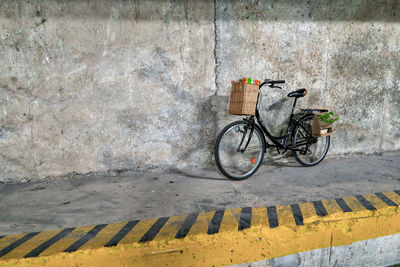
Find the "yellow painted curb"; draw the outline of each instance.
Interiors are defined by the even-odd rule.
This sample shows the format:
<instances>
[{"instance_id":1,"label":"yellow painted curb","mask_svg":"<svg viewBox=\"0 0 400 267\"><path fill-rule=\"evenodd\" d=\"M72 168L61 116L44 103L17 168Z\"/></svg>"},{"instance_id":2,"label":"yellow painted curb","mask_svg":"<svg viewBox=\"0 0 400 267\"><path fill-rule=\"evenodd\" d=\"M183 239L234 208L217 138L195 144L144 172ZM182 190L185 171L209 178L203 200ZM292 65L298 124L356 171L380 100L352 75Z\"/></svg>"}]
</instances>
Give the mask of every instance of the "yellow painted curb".
<instances>
[{"instance_id":1,"label":"yellow painted curb","mask_svg":"<svg viewBox=\"0 0 400 267\"><path fill-rule=\"evenodd\" d=\"M216 266L258 261L315 249L345 245L358 241L400 233L400 213L398 207L400 203L400 190L395 191L327 200L284 206L273 206L257 208L245 208L169 217L92 226L7 236L0 238L0 266L125 266Z\"/></svg>"}]
</instances>

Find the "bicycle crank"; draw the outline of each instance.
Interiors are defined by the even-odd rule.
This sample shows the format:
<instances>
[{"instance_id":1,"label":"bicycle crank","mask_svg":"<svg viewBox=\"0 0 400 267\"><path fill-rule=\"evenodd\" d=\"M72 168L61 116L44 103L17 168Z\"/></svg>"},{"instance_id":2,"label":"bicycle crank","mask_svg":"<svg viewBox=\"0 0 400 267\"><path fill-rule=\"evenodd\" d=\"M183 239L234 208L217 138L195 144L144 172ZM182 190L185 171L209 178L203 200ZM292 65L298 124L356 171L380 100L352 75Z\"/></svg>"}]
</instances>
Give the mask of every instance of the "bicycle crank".
<instances>
[{"instance_id":1,"label":"bicycle crank","mask_svg":"<svg viewBox=\"0 0 400 267\"><path fill-rule=\"evenodd\" d=\"M300 150L300 154L305 155L309 155L313 153L307 148L303 148Z\"/></svg>"}]
</instances>

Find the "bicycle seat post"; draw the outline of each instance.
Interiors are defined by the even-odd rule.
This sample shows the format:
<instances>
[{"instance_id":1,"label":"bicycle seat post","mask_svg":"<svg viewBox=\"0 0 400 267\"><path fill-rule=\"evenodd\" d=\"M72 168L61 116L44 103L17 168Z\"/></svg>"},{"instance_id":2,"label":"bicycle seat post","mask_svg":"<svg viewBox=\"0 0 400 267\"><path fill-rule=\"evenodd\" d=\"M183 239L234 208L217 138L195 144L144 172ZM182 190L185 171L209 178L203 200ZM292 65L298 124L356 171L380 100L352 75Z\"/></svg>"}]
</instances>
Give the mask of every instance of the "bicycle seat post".
<instances>
[{"instance_id":1,"label":"bicycle seat post","mask_svg":"<svg viewBox=\"0 0 400 267\"><path fill-rule=\"evenodd\" d=\"M298 97L295 97L291 112L287 129L286 135L283 141L284 150L279 153L282 154L287 151L287 148L288 140L290 135L291 127L291 123L294 115L294 111L296 106L297 100Z\"/></svg>"},{"instance_id":2,"label":"bicycle seat post","mask_svg":"<svg viewBox=\"0 0 400 267\"><path fill-rule=\"evenodd\" d=\"M291 114L291 118L289 119L292 119L292 115L293 116L297 101L297 99L299 98L295 97L294 102L292 108Z\"/></svg>"}]
</instances>

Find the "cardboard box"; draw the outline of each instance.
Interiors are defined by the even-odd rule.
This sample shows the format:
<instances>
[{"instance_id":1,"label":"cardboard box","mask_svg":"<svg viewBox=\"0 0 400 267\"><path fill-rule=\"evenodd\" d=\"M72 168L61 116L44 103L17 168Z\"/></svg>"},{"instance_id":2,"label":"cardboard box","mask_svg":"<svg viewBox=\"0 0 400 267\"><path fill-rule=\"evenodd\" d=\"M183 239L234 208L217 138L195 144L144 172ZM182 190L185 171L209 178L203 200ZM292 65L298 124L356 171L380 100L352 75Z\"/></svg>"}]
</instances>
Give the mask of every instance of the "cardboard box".
<instances>
[{"instance_id":1,"label":"cardboard box","mask_svg":"<svg viewBox=\"0 0 400 267\"><path fill-rule=\"evenodd\" d=\"M325 113L320 113L322 114L314 114L312 125L312 135L315 137L320 137L329 136L333 134L333 124L326 123L318 119L318 115L321 115Z\"/></svg>"}]
</instances>

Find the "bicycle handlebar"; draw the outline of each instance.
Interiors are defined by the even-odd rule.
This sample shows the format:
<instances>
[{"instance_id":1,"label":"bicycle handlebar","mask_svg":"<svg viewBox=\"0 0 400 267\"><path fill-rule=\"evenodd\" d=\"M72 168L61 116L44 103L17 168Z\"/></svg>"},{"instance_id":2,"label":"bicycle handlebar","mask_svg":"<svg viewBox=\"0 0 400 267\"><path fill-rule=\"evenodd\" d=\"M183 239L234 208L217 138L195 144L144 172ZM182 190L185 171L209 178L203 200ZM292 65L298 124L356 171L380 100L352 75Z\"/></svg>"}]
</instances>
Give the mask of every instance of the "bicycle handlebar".
<instances>
[{"instance_id":1,"label":"bicycle handlebar","mask_svg":"<svg viewBox=\"0 0 400 267\"><path fill-rule=\"evenodd\" d=\"M260 88L265 85L267 85L272 88L278 88L283 89L280 87L274 85L277 84L285 83L285 80L273 80L267 79L258 87Z\"/></svg>"},{"instance_id":2,"label":"bicycle handlebar","mask_svg":"<svg viewBox=\"0 0 400 267\"><path fill-rule=\"evenodd\" d=\"M274 84L281 83L285 83L285 80L268 80L268 82Z\"/></svg>"}]
</instances>

